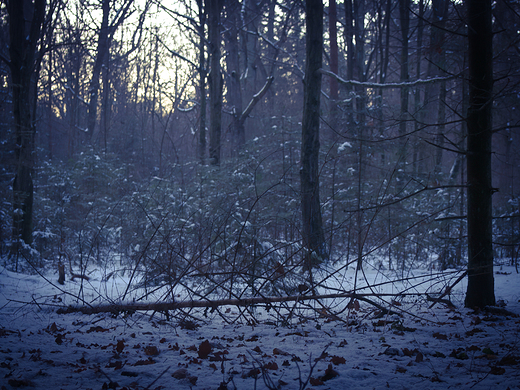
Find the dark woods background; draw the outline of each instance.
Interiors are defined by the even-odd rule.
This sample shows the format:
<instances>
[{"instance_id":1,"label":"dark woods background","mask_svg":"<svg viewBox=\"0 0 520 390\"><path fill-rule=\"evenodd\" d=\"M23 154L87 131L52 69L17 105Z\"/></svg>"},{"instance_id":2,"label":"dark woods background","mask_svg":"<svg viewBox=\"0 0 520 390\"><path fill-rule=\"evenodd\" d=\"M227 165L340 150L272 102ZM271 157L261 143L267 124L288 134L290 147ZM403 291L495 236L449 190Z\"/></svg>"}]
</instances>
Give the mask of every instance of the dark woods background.
<instances>
[{"instance_id":1,"label":"dark woods background","mask_svg":"<svg viewBox=\"0 0 520 390\"><path fill-rule=\"evenodd\" d=\"M353 0L325 2L323 11L321 104L313 116L319 118L318 173L324 246L311 254L302 242L300 170L306 48L305 4L300 1L255 0L189 1L172 2L120 0L74 1L48 0L20 1L22 11L3 0L0 11L0 96L1 200L0 252L7 267L24 272L60 263L80 274L93 265L127 272L135 283L147 286L183 284L186 277L205 275L205 286L225 286L230 296L245 284L251 293L292 293L304 278L301 270L313 266L347 265L386 269L403 274L410 268L447 269L467 266L466 153L468 101L467 10L463 2L443 0L422 1ZM520 139L519 135L520 99L519 2L514 0L499 0L493 3L493 121L492 126L493 248L496 261L518 264L519 251ZM16 124L16 93L25 93L24 130ZM32 212L32 226L24 228L16 215ZM15 13L24 11L23 23L9 29ZM34 188L32 209L28 211L27 195ZM29 69L19 80L15 80L16 69ZM24 174L27 184L12 195ZM26 52L18 59L13 43Z\"/></svg>"}]
</instances>

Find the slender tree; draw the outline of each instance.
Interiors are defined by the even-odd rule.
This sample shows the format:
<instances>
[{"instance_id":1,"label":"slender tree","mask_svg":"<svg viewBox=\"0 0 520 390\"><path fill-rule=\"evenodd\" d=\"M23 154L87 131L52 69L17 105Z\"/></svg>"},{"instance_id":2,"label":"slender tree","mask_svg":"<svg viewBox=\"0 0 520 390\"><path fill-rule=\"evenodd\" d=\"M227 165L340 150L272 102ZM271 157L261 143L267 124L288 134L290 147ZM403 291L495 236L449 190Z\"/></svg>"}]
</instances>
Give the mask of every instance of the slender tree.
<instances>
[{"instance_id":1,"label":"slender tree","mask_svg":"<svg viewBox=\"0 0 520 390\"><path fill-rule=\"evenodd\" d=\"M199 82L200 104L200 119L199 126L198 149L198 153L201 163L204 163L206 152L206 106L207 108L206 99L206 74L205 43L206 38L205 34L206 14L204 7L203 0L197 0L198 14L199 52Z\"/></svg>"},{"instance_id":2,"label":"slender tree","mask_svg":"<svg viewBox=\"0 0 520 390\"><path fill-rule=\"evenodd\" d=\"M87 126L88 133L93 136L97 120L97 115L99 95L100 77L103 66L105 66L105 72L108 67L109 51L114 34L123 21L128 17L130 8L134 0L125 0L113 21L109 20L111 5L111 0L102 0L102 21L99 32L98 41L89 89L89 100Z\"/></svg>"},{"instance_id":3,"label":"slender tree","mask_svg":"<svg viewBox=\"0 0 520 390\"><path fill-rule=\"evenodd\" d=\"M210 106L210 135L209 156L211 165L219 165L221 156L221 125L222 103L222 89L223 85L221 72L220 59L221 36L220 33L220 15L222 4L222 0L206 0L206 7L208 12L210 47L210 65L209 84Z\"/></svg>"},{"instance_id":4,"label":"slender tree","mask_svg":"<svg viewBox=\"0 0 520 390\"><path fill-rule=\"evenodd\" d=\"M467 169L468 191L467 209L468 219L468 283L465 303L466 307L482 307L495 304L493 268L492 223L492 190L491 157L492 117L493 60L492 43L492 11L491 0L467 0L468 22L468 56L469 78L469 103L467 121Z\"/></svg>"},{"instance_id":5,"label":"slender tree","mask_svg":"<svg viewBox=\"0 0 520 390\"><path fill-rule=\"evenodd\" d=\"M305 265L309 270L327 258L327 253L322 222L322 217L319 193L319 150L320 146L319 137L321 84L322 79L320 71L322 64L323 40L323 7L322 0L306 0L306 59L304 85L304 102L302 126L301 165L300 173L301 185L301 193L303 244L307 251Z\"/></svg>"},{"instance_id":6,"label":"slender tree","mask_svg":"<svg viewBox=\"0 0 520 390\"><path fill-rule=\"evenodd\" d=\"M13 243L13 251L17 251L19 239L23 240L27 244L32 242L33 218L33 180L35 157L35 136L36 130L34 121L33 110L37 98L34 85L37 81L37 73L38 63L41 59L37 52L44 23L46 0L31 0L10 0L8 4L9 26L9 58L13 96L13 111L16 140L15 152L16 160L16 170L13 185Z\"/></svg>"}]
</instances>

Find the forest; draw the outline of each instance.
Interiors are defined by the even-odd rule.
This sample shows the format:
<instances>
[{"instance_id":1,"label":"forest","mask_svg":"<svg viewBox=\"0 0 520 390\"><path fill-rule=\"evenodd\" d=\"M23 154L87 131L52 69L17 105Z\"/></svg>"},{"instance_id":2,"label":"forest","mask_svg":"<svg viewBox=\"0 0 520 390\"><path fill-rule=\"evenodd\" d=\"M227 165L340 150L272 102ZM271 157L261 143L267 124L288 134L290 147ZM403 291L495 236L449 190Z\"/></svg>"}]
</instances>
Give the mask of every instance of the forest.
<instances>
[{"instance_id":1,"label":"forest","mask_svg":"<svg viewBox=\"0 0 520 390\"><path fill-rule=\"evenodd\" d=\"M472 325L486 308L514 320L520 298L514 291L506 311L503 293L520 269L520 2L513 0L179 0L1 0L0 11L0 287L4 289L0 313L0 337L11 337L7 313L16 304L42 311L51 317L43 332L59 345L71 338L63 329L92 323L80 316L107 315L95 332L109 331L113 315L128 325L127 316L144 313L193 332L213 317L229 326L241 323L254 328L263 322L289 328L316 320L316 330L335 320L348 330L382 326L401 336L411 331L398 316L421 318L420 308L464 306L478 317L451 316ZM344 375L334 369L342 360L328 355L322 342L315 365L308 356L308 378L296 363L299 390ZM197 341L198 355L185 366L212 357L222 365L218 389L238 388L217 347ZM273 366L254 358L252 377L271 389L284 387L285 381L272 382ZM500 345L509 350L498 364L489 363L491 376L507 373L503 366L520 364L509 343ZM426 351L405 347L390 351L389 343L383 355L412 357L414 366L426 360ZM128 337L108 346L117 360L130 353ZM13 387L36 385L21 374L8 382ZM319 360L332 362L321 376L311 375ZM121 387L98 367L107 389ZM46 294L28 296L32 287L44 282ZM198 378L177 372L187 388ZM155 350L144 350L148 364L155 363ZM31 352L32 362L43 362L41 352ZM74 322L57 322L58 314L75 318ZM434 372L427 380L434 384L441 374ZM171 342L168 352L185 351ZM300 331L289 333L293 338L308 334ZM120 360L107 368L122 369ZM127 388L145 388L143 381ZM166 373L157 368L156 380Z\"/></svg>"},{"instance_id":2,"label":"forest","mask_svg":"<svg viewBox=\"0 0 520 390\"><path fill-rule=\"evenodd\" d=\"M177 1L171 4L155 0L113 0L87 1L39 0L1 3L1 114L1 254L5 266L21 273L62 264L67 270L83 276L90 265L109 263L132 272L133 282L174 284L191 275L213 275L204 281L235 295L235 282L248 286L247 294L291 294L304 281L312 283L312 269L330 266L388 269L402 275L411 268L444 270L467 268L471 237L487 242L484 256L488 265L494 258L518 265L520 232L518 106L519 61L518 4L511 0L454 2L449 0L312 2L263 0ZM490 206L478 216L471 194L471 181L482 181ZM476 48L471 58L468 22L472 2L490 26L477 19ZM298 275L282 287L273 275ZM471 83L478 77L489 79L488 87ZM490 112L470 121L473 112ZM482 88L487 88L489 97L478 97ZM478 231L471 234L471 216ZM478 74L471 73L471 60ZM476 165L469 160L477 153Z\"/></svg>"}]
</instances>

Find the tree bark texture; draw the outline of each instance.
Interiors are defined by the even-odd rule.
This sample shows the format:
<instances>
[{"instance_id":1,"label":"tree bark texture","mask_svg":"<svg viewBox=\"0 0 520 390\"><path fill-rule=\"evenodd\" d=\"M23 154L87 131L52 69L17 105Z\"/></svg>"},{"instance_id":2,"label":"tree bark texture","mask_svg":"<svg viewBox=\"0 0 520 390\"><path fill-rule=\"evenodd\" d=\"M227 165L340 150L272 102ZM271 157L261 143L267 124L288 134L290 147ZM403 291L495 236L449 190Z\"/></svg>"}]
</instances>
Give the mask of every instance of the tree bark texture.
<instances>
[{"instance_id":1,"label":"tree bark texture","mask_svg":"<svg viewBox=\"0 0 520 390\"><path fill-rule=\"evenodd\" d=\"M89 90L89 104L87 124L87 130L91 138L93 135L97 119L97 113L100 82L100 76L103 65L108 55L109 43L109 22L110 0L102 0L102 13L103 11L102 21L99 33L96 58L94 64Z\"/></svg>"},{"instance_id":2,"label":"tree bark texture","mask_svg":"<svg viewBox=\"0 0 520 390\"><path fill-rule=\"evenodd\" d=\"M301 166L300 172L301 186L301 195L303 244L307 251L305 265L309 270L327 258L327 254L322 223L322 218L319 194L319 150L320 146L319 137L320 113L321 79L320 69L322 65L323 37L323 5L321 0L306 0L306 60L304 86L304 104L302 126Z\"/></svg>"},{"instance_id":3,"label":"tree bark texture","mask_svg":"<svg viewBox=\"0 0 520 390\"><path fill-rule=\"evenodd\" d=\"M232 114L232 125L234 145L237 150L245 144L245 128L240 119L242 112L242 102L241 83L240 78L241 74L239 64L239 45L238 41L239 31L239 19L240 5L237 0L232 0L226 2L226 33L225 33L227 53L226 59L227 67L227 101Z\"/></svg>"},{"instance_id":4,"label":"tree bark texture","mask_svg":"<svg viewBox=\"0 0 520 390\"><path fill-rule=\"evenodd\" d=\"M222 102L222 79L220 65L220 43L221 39L220 32L220 22L221 0L207 0L206 4L209 16L210 64L209 84L210 110L210 126L209 133L210 139L209 152L210 164L215 165L219 165L221 156L221 124Z\"/></svg>"},{"instance_id":5,"label":"tree bark texture","mask_svg":"<svg viewBox=\"0 0 520 390\"><path fill-rule=\"evenodd\" d=\"M482 307L495 304L493 269L492 227L492 197L491 154L492 122L492 90L493 86L492 47L492 15L491 0L467 0L468 20L468 55L469 77L469 102L467 122L467 169L468 191L467 209L468 219L468 283L465 303L465 307Z\"/></svg>"},{"instance_id":6,"label":"tree bark texture","mask_svg":"<svg viewBox=\"0 0 520 390\"><path fill-rule=\"evenodd\" d=\"M35 127L32 113L37 97L34 92L33 84L37 82L36 78L37 58L37 46L40 39L45 13L45 0L35 0L34 3L28 0L9 0L8 5L10 44L9 48L11 76L13 96L13 111L16 140L15 152L16 162L16 170L13 185L13 242L18 243L20 239L28 244L32 242L33 181L35 154ZM14 244L13 250L17 251L18 245Z\"/></svg>"},{"instance_id":7,"label":"tree bark texture","mask_svg":"<svg viewBox=\"0 0 520 390\"><path fill-rule=\"evenodd\" d=\"M400 82L409 82L409 46L408 42L410 21L409 12L410 4L410 0L399 0L399 6L401 38L400 69ZM409 109L409 89L405 87L400 90L401 96L401 106L399 130L400 142L399 165L404 167L406 162L406 141L407 125Z\"/></svg>"},{"instance_id":8,"label":"tree bark texture","mask_svg":"<svg viewBox=\"0 0 520 390\"><path fill-rule=\"evenodd\" d=\"M199 32L199 78L200 104L200 113L199 136L199 158L202 164L204 163L206 152L206 78L206 72L205 68L206 64L205 57L205 39L206 41L205 33L206 15L203 4L203 0L197 0L199 24L198 28Z\"/></svg>"}]
</instances>

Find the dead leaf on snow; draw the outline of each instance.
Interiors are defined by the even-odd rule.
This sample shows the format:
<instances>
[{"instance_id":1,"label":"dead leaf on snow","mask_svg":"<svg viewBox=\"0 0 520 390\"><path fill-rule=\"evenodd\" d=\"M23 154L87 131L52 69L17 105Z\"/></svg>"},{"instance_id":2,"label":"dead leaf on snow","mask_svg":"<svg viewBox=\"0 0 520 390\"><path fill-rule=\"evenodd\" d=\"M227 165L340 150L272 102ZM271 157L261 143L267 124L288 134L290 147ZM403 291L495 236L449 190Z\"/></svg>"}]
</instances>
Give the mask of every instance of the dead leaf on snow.
<instances>
[{"instance_id":1,"label":"dead leaf on snow","mask_svg":"<svg viewBox=\"0 0 520 390\"><path fill-rule=\"evenodd\" d=\"M116 345L116 352L119 354L123 351L125 347L124 340L119 340Z\"/></svg>"},{"instance_id":2,"label":"dead leaf on snow","mask_svg":"<svg viewBox=\"0 0 520 390\"><path fill-rule=\"evenodd\" d=\"M433 332L433 337L437 339L444 340L448 340L448 339L447 335L439 333L440 332L435 332L434 334Z\"/></svg>"},{"instance_id":3,"label":"dead leaf on snow","mask_svg":"<svg viewBox=\"0 0 520 390\"><path fill-rule=\"evenodd\" d=\"M496 366L492 366L490 372L491 374L496 375L501 375L505 374L505 369L502 367Z\"/></svg>"},{"instance_id":4,"label":"dead leaf on snow","mask_svg":"<svg viewBox=\"0 0 520 390\"><path fill-rule=\"evenodd\" d=\"M212 352L212 348L210 343L209 340L204 340L199 346L198 350L198 354L199 358L204 359L206 359L211 352Z\"/></svg>"},{"instance_id":5,"label":"dead leaf on snow","mask_svg":"<svg viewBox=\"0 0 520 390\"><path fill-rule=\"evenodd\" d=\"M172 377L176 379L182 379L187 377L188 376L188 372L187 369L183 368L180 368L171 374Z\"/></svg>"},{"instance_id":6,"label":"dead leaf on snow","mask_svg":"<svg viewBox=\"0 0 520 390\"><path fill-rule=\"evenodd\" d=\"M346 364L346 359L344 357L336 356L332 356L331 358L331 362L335 365L344 364Z\"/></svg>"},{"instance_id":7,"label":"dead leaf on snow","mask_svg":"<svg viewBox=\"0 0 520 390\"><path fill-rule=\"evenodd\" d=\"M146 360L140 360L135 363L134 366L141 366L155 364L156 362L150 357Z\"/></svg>"},{"instance_id":8,"label":"dead leaf on snow","mask_svg":"<svg viewBox=\"0 0 520 390\"><path fill-rule=\"evenodd\" d=\"M315 378L311 377L309 380L310 384L313 386L319 386L324 385L324 382L322 380Z\"/></svg>"},{"instance_id":9,"label":"dead leaf on snow","mask_svg":"<svg viewBox=\"0 0 520 390\"><path fill-rule=\"evenodd\" d=\"M160 352L158 348L155 346L148 346L144 348L145 355L150 356L158 356Z\"/></svg>"},{"instance_id":10,"label":"dead leaf on snow","mask_svg":"<svg viewBox=\"0 0 520 390\"><path fill-rule=\"evenodd\" d=\"M278 348L274 348L273 351L273 355L278 355L287 356L290 354Z\"/></svg>"}]
</instances>

